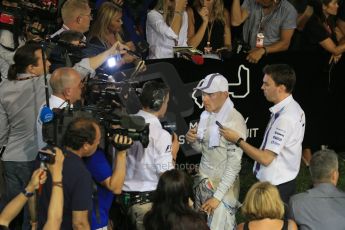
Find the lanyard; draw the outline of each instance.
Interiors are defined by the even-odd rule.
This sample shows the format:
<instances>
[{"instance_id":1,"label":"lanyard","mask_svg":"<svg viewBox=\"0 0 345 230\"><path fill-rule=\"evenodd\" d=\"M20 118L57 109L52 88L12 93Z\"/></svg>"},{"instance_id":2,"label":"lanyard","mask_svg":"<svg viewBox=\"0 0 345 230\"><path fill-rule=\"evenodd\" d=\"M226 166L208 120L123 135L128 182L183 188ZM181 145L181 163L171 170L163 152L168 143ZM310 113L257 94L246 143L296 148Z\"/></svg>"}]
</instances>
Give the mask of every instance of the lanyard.
<instances>
[{"instance_id":1,"label":"lanyard","mask_svg":"<svg viewBox=\"0 0 345 230\"><path fill-rule=\"evenodd\" d=\"M278 4L274 6L275 8L265 17L264 13L264 9L262 7L261 12L261 17L259 25L259 32L263 32L265 27L269 21L273 18L273 16L277 10L279 8L282 1L282 0L278 2Z\"/></svg>"}]
</instances>

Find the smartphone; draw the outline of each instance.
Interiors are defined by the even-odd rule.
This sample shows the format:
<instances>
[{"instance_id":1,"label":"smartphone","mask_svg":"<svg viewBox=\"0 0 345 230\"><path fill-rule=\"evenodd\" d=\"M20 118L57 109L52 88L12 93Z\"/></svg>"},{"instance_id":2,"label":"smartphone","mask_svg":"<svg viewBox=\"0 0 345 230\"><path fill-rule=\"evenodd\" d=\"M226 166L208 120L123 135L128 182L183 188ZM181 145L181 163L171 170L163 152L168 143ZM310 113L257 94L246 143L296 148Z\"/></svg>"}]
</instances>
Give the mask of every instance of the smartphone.
<instances>
[{"instance_id":1,"label":"smartphone","mask_svg":"<svg viewBox=\"0 0 345 230\"><path fill-rule=\"evenodd\" d=\"M220 129L221 127L223 129L224 128L222 124L220 122L216 121L216 125L218 125Z\"/></svg>"}]
</instances>

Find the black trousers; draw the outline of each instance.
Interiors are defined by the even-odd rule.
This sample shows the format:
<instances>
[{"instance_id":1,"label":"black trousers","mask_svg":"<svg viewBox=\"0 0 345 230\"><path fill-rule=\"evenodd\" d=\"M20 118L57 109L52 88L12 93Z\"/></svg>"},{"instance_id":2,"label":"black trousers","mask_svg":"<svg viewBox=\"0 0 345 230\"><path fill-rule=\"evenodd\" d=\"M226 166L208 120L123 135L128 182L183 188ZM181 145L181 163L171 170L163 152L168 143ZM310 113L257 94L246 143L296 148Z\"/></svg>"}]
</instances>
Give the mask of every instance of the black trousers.
<instances>
[{"instance_id":1,"label":"black trousers","mask_svg":"<svg viewBox=\"0 0 345 230\"><path fill-rule=\"evenodd\" d=\"M276 186L278 190L280 195L283 202L287 205L289 204L289 200L291 196L295 194L296 190L296 179L294 179L290 181Z\"/></svg>"}]
</instances>

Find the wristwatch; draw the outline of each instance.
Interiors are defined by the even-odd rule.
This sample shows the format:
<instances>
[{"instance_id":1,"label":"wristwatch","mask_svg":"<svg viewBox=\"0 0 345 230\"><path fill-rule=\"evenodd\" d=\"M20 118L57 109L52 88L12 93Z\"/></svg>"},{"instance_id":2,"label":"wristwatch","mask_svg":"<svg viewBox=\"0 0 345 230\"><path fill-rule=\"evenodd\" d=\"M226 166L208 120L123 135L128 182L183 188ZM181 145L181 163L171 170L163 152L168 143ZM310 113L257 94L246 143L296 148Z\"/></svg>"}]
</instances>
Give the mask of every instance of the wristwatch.
<instances>
[{"instance_id":1,"label":"wristwatch","mask_svg":"<svg viewBox=\"0 0 345 230\"><path fill-rule=\"evenodd\" d=\"M239 146L242 140L243 142L244 140L244 139L240 137L236 142L235 144L237 147L241 147Z\"/></svg>"},{"instance_id":2,"label":"wristwatch","mask_svg":"<svg viewBox=\"0 0 345 230\"><path fill-rule=\"evenodd\" d=\"M29 198L33 196L35 194L33 192L29 192L25 189L23 189L22 192L25 197Z\"/></svg>"}]
</instances>

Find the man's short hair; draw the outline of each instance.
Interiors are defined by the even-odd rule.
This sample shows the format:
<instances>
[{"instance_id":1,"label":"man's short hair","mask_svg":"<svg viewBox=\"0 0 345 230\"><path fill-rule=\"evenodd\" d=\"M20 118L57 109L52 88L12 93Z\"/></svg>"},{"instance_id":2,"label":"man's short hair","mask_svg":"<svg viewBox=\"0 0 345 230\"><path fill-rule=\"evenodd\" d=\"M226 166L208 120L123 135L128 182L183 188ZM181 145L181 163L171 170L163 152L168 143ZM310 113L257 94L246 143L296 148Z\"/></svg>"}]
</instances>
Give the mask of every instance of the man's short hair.
<instances>
[{"instance_id":1,"label":"man's short hair","mask_svg":"<svg viewBox=\"0 0 345 230\"><path fill-rule=\"evenodd\" d=\"M250 220L258 220L266 218L275 219L282 219L284 214L284 206L283 202L280 197L278 189L273 185L268 182L257 182L250 188L246 195L243 205L241 209L243 215L247 217Z\"/></svg>"},{"instance_id":2,"label":"man's short hair","mask_svg":"<svg viewBox=\"0 0 345 230\"><path fill-rule=\"evenodd\" d=\"M89 4L88 0L67 0L63 5L61 11L62 19L65 24L75 20L78 15L76 15L81 13L79 12L85 11L89 9Z\"/></svg>"},{"instance_id":3,"label":"man's short hair","mask_svg":"<svg viewBox=\"0 0 345 230\"><path fill-rule=\"evenodd\" d=\"M64 42L70 44L72 44L73 41L82 41L84 37L83 33L77 31L71 30L67 30L65 31L64 31L60 34L59 41Z\"/></svg>"},{"instance_id":4,"label":"man's short hair","mask_svg":"<svg viewBox=\"0 0 345 230\"><path fill-rule=\"evenodd\" d=\"M169 92L169 88L168 87L165 83L156 81L147 81L143 86L142 94L140 96L140 101L143 107L154 111L158 111L161 107Z\"/></svg>"},{"instance_id":5,"label":"man's short hair","mask_svg":"<svg viewBox=\"0 0 345 230\"><path fill-rule=\"evenodd\" d=\"M73 120L68 124L67 128L63 137L63 145L64 147L68 147L74 150L78 150L82 148L83 145L87 143L92 144L93 144L96 138L96 127L99 126L97 121L95 119L91 118L80 117Z\"/></svg>"},{"instance_id":6,"label":"man's short hair","mask_svg":"<svg viewBox=\"0 0 345 230\"><path fill-rule=\"evenodd\" d=\"M326 149L327 150L320 150L313 154L312 159L311 159L309 168L311 176L313 183L325 183L330 182L333 170L338 170L338 157L335 151Z\"/></svg>"},{"instance_id":7,"label":"man's short hair","mask_svg":"<svg viewBox=\"0 0 345 230\"><path fill-rule=\"evenodd\" d=\"M70 87L75 82L76 78L72 76L73 72L75 73L73 74L79 74L77 71L72 68L68 67L63 67L55 70L52 74L52 76L50 80L50 85L54 94L60 94L64 92L65 88Z\"/></svg>"},{"instance_id":8,"label":"man's short hair","mask_svg":"<svg viewBox=\"0 0 345 230\"><path fill-rule=\"evenodd\" d=\"M263 70L264 74L270 75L276 85L284 85L286 88L286 92L291 94L293 90L296 82L296 76L295 72L292 67L286 64L273 64L271 65L266 65Z\"/></svg>"}]
</instances>

